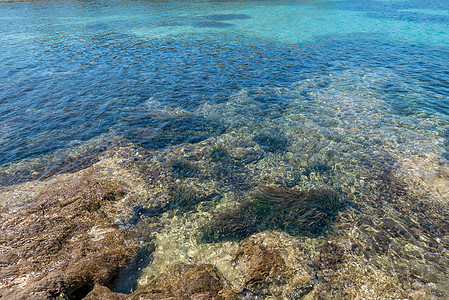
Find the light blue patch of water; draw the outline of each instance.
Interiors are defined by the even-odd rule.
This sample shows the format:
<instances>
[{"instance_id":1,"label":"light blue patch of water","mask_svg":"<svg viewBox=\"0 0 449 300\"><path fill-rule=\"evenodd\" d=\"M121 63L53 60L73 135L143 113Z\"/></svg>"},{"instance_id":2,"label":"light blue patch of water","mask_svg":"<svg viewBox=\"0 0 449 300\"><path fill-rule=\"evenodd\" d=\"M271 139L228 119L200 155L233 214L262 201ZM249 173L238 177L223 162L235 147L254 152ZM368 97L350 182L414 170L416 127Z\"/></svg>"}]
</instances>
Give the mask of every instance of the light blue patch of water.
<instances>
[{"instance_id":1,"label":"light blue patch of water","mask_svg":"<svg viewBox=\"0 0 449 300\"><path fill-rule=\"evenodd\" d=\"M446 19L449 5L444 2L407 1L361 1L153 1L96 1L4 2L0 4L0 113L1 149L4 154L1 164L67 147L74 140L82 141L111 132L130 132L137 115L146 109L144 104L151 97L163 104L193 111L204 102L225 102L241 89L287 87L311 77L325 77L337 71L351 70L363 74L377 68L387 68L397 75L387 85L376 87L380 95L388 100L399 114L422 114L440 118L445 122L449 113L447 98L449 94L448 62L449 56L449 23ZM403 98L403 86L412 87L414 97Z\"/></svg>"}]
</instances>

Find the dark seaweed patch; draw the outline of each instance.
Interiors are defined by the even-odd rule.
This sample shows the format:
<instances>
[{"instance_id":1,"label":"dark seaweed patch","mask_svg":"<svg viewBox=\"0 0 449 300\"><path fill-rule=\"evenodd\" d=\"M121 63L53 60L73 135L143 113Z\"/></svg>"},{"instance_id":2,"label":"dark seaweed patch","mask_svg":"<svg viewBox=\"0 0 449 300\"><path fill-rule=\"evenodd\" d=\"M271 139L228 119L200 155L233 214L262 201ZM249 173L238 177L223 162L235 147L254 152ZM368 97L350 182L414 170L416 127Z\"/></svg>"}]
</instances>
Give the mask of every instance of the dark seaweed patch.
<instances>
[{"instance_id":1,"label":"dark seaweed patch","mask_svg":"<svg viewBox=\"0 0 449 300\"><path fill-rule=\"evenodd\" d=\"M180 188L175 190L172 194L172 200L169 205L169 208L176 210L178 214L193 210L197 204L203 202L212 201L221 198L221 195L217 193L213 193L205 197L199 197L195 191L191 189L184 189Z\"/></svg>"},{"instance_id":2,"label":"dark seaweed patch","mask_svg":"<svg viewBox=\"0 0 449 300\"><path fill-rule=\"evenodd\" d=\"M228 152L225 148L221 147L216 147L211 151L209 155L212 160L215 161L225 161L229 159L230 157L229 153Z\"/></svg>"},{"instance_id":3,"label":"dark seaweed patch","mask_svg":"<svg viewBox=\"0 0 449 300\"><path fill-rule=\"evenodd\" d=\"M166 211L167 211L168 206L152 206L148 208L144 208L141 206L137 206L133 208L134 213L130 220L128 221L128 225L135 225L140 221L142 217L146 217L150 218L153 217L157 217L159 216Z\"/></svg>"},{"instance_id":4,"label":"dark seaweed patch","mask_svg":"<svg viewBox=\"0 0 449 300\"><path fill-rule=\"evenodd\" d=\"M238 158L239 162L243 164L244 165L255 163L264 158L264 154L263 152L253 151L247 151L242 157Z\"/></svg>"},{"instance_id":5,"label":"dark seaweed patch","mask_svg":"<svg viewBox=\"0 0 449 300\"><path fill-rule=\"evenodd\" d=\"M194 27L205 28L223 28L235 26L232 24L224 22L210 21L202 21L200 22L196 22L192 23L193 28Z\"/></svg>"},{"instance_id":6,"label":"dark seaweed patch","mask_svg":"<svg viewBox=\"0 0 449 300\"><path fill-rule=\"evenodd\" d=\"M217 193L213 193L202 197L197 194L197 192L191 189L181 188L177 188L170 193L171 199L168 203L164 204L156 204L151 206L147 208L143 208L142 206L137 206L133 208L134 213L130 220L128 221L127 225L136 225L142 218L146 218L159 217L164 213L168 211L176 210L178 214L184 213L193 210L200 203L204 202L213 201L221 198L222 196Z\"/></svg>"},{"instance_id":7,"label":"dark seaweed patch","mask_svg":"<svg viewBox=\"0 0 449 300\"><path fill-rule=\"evenodd\" d=\"M323 233L327 229L339 210L343 208L343 204L339 196L334 192L327 190L310 190L306 192L296 190L273 187L264 187L253 196L252 200L242 204L239 209L234 210L221 214L210 224L201 229L200 241L205 242L216 242L226 240L240 240L256 232L272 229L281 230L293 235L301 235L316 236Z\"/></svg>"},{"instance_id":8,"label":"dark seaweed patch","mask_svg":"<svg viewBox=\"0 0 449 300\"><path fill-rule=\"evenodd\" d=\"M258 135L253 138L254 141L258 144L259 144L262 149L269 152L285 152L287 149L289 143L287 138L278 135L274 135L262 134L263 135Z\"/></svg>"},{"instance_id":9,"label":"dark seaweed patch","mask_svg":"<svg viewBox=\"0 0 449 300\"><path fill-rule=\"evenodd\" d=\"M185 162L180 161L176 162L171 165L172 173L172 177L176 179L182 179L194 177L198 176L200 174L199 170L195 166L191 164L186 162Z\"/></svg>"},{"instance_id":10,"label":"dark seaweed patch","mask_svg":"<svg viewBox=\"0 0 449 300\"><path fill-rule=\"evenodd\" d=\"M325 164L319 163L313 163L313 164L306 168L306 169L303 173L303 175L308 176L312 173L316 173L321 174L325 173L325 172L330 170L331 168Z\"/></svg>"},{"instance_id":11,"label":"dark seaweed patch","mask_svg":"<svg viewBox=\"0 0 449 300\"><path fill-rule=\"evenodd\" d=\"M214 15L203 16L204 19L215 21L225 21L234 20L249 19L252 17L246 14L212 14Z\"/></svg>"},{"instance_id":12,"label":"dark seaweed patch","mask_svg":"<svg viewBox=\"0 0 449 300\"><path fill-rule=\"evenodd\" d=\"M178 214L181 213L191 210L197 204L201 201L197 196L197 193L191 189L187 189L179 188L181 189L176 189L172 194L172 200L170 204L171 209L176 209L178 210Z\"/></svg>"}]
</instances>

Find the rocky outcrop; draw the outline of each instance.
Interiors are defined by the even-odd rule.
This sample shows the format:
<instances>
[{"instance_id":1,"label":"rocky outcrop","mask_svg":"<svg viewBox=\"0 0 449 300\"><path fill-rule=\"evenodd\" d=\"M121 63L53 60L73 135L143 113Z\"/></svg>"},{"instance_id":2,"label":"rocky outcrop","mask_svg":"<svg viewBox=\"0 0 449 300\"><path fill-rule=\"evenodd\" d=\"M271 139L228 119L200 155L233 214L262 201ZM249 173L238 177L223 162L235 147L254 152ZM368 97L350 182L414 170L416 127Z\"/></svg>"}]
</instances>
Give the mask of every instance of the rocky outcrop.
<instances>
[{"instance_id":1,"label":"rocky outcrop","mask_svg":"<svg viewBox=\"0 0 449 300\"><path fill-rule=\"evenodd\" d=\"M80 299L90 292L95 284L107 285L116 277L117 272L136 251L132 233L118 229L110 216L113 212L113 203L126 195L126 187L119 182L108 180L90 172L68 176L46 185L25 205L15 212L8 213L0 226L1 267L0 272L0 297L7 299L50 299L55 298Z\"/></svg>"}]
</instances>

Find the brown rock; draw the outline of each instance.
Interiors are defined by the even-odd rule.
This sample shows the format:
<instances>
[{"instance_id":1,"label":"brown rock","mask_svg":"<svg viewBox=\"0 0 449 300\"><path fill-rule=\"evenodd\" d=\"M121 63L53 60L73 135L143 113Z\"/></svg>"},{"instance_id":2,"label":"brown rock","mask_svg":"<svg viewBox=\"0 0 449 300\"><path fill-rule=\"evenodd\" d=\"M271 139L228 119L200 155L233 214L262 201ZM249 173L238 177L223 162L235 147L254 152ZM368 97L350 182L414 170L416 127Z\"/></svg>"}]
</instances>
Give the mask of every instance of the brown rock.
<instances>
[{"instance_id":1,"label":"brown rock","mask_svg":"<svg viewBox=\"0 0 449 300\"><path fill-rule=\"evenodd\" d=\"M136 291L130 295L128 299L194 299L198 300L203 299L214 299L218 300L233 299L238 299L236 295L231 291L223 277L218 272L214 266L207 264L197 265L177 264L172 267L157 277L147 286Z\"/></svg>"},{"instance_id":2,"label":"brown rock","mask_svg":"<svg viewBox=\"0 0 449 300\"><path fill-rule=\"evenodd\" d=\"M55 178L26 205L16 212L7 214L0 224L0 246L2 250L0 258L0 298L9 299L49 299L56 298L79 299L87 295L95 284L107 285L117 272L136 251L132 233L120 230L108 214L114 213L112 203L122 198L126 191L120 183L98 177L94 172L83 172L83 175L75 174L67 179L59 180Z\"/></svg>"},{"instance_id":3,"label":"brown rock","mask_svg":"<svg viewBox=\"0 0 449 300\"><path fill-rule=\"evenodd\" d=\"M281 280L281 276L285 268L285 264L283 259L278 253L267 250L264 246L255 242L249 238L247 238L240 243L239 249L237 252L234 260L241 269L244 276L244 283L245 287L255 293L262 294L268 293L268 287L273 284L278 284Z\"/></svg>"}]
</instances>

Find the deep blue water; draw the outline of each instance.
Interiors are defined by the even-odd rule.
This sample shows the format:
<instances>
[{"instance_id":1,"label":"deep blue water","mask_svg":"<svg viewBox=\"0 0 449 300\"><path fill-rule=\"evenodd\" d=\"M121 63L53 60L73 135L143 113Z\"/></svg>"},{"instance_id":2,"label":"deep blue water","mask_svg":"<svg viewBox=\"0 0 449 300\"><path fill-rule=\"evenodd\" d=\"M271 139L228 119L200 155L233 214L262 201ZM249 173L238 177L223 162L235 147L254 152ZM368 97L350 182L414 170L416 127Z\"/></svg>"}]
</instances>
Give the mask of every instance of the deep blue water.
<instances>
[{"instance_id":1,"label":"deep blue water","mask_svg":"<svg viewBox=\"0 0 449 300\"><path fill-rule=\"evenodd\" d=\"M322 83L313 88L318 91L330 84L329 75L348 71L361 75L387 71L395 75L369 87L389 106L391 115L412 116L433 121L439 135L444 137L448 149L449 97L449 1L203 1L80 1L2 2L0 8L0 165L54 152L103 135L108 139L125 138L150 148L166 147L173 144L196 141L225 132L230 125L225 120L204 118L195 111L205 103L216 104L225 103L234 95L243 90L253 93L274 88L290 88L296 83L314 78ZM160 113L167 107L181 109L191 115L180 120ZM263 101L281 103L293 95L285 94L277 99L273 95ZM152 110L148 103L149 99L158 105L159 111Z\"/></svg>"}]
</instances>

